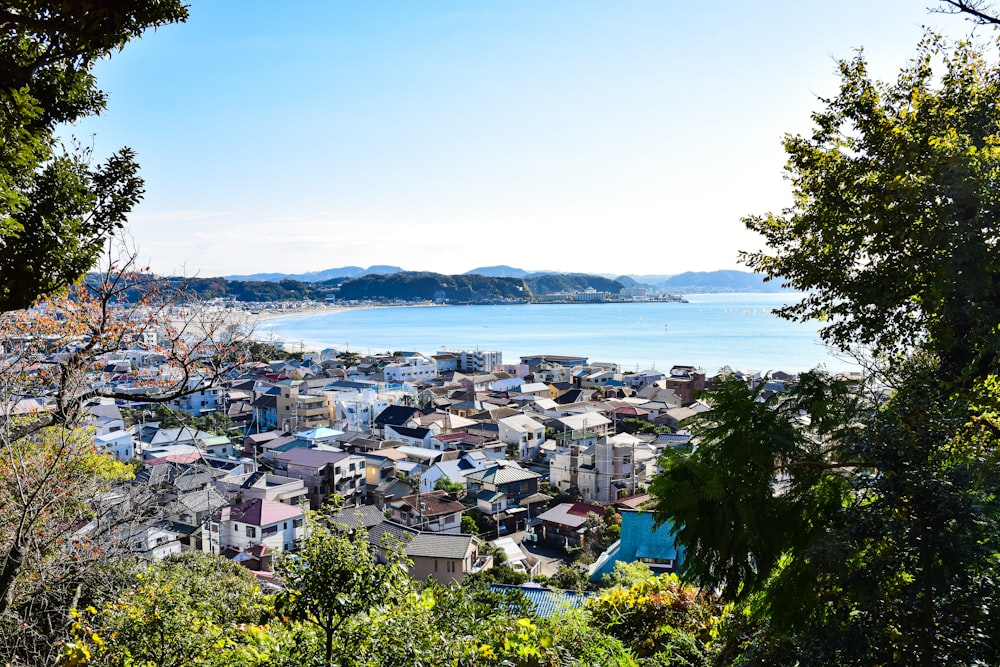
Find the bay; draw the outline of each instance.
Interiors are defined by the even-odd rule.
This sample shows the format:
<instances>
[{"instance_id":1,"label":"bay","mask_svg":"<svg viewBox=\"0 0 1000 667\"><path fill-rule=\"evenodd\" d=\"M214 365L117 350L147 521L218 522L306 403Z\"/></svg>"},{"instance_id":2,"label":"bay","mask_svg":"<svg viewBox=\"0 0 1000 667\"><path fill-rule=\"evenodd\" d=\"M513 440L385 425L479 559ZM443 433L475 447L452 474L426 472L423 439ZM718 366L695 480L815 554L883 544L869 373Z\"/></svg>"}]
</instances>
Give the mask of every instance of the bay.
<instances>
[{"instance_id":1,"label":"bay","mask_svg":"<svg viewBox=\"0 0 1000 667\"><path fill-rule=\"evenodd\" d=\"M659 302L634 303L373 307L269 319L257 324L257 335L282 340L293 349L348 349L363 353L405 350L433 354L445 349L502 350L504 363L517 363L522 355L559 354L587 356L590 361L617 362L623 371L656 368L664 371L677 364L692 365L712 374L725 365L740 370L801 372L822 365L832 372L859 370L853 361L831 351L819 341L819 323L796 323L779 319L770 311L801 296L791 293L686 294L687 303Z\"/></svg>"}]
</instances>

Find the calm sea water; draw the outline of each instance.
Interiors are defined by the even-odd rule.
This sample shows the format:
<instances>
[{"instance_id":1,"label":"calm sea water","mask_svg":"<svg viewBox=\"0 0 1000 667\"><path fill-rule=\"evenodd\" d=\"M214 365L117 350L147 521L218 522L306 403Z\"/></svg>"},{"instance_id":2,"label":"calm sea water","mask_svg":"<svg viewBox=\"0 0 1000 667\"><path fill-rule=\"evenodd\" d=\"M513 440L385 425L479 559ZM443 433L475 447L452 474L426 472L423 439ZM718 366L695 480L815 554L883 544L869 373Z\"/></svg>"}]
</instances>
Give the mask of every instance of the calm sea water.
<instances>
[{"instance_id":1,"label":"calm sea water","mask_svg":"<svg viewBox=\"0 0 1000 667\"><path fill-rule=\"evenodd\" d=\"M742 370L772 370L803 371L823 364L830 371L856 370L852 362L830 352L819 340L817 323L799 324L778 319L771 310L797 298L794 294L708 294L686 296L689 303L557 304L466 306L425 306L390 308L368 308L273 319L262 322L256 331L308 349L349 349L364 353L409 350L432 354L444 349L502 350L504 363L517 363L521 355L562 354L586 356L591 361L618 362L624 371L652 368L665 370L676 364L692 365L713 373L725 365Z\"/></svg>"}]
</instances>

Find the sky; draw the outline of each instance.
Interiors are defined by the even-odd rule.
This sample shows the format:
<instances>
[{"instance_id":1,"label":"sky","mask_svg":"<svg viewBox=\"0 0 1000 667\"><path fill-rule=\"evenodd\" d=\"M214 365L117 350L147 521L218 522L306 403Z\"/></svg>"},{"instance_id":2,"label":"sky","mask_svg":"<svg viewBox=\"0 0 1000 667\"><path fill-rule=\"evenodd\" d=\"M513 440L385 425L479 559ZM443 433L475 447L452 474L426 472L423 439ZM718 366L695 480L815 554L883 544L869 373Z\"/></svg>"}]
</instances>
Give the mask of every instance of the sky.
<instances>
[{"instance_id":1,"label":"sky","mask_svg":"<svg viewBox=\"0 0 1000 667\"><path fill-rule=\"evenodd\" d=\"M125 145L136 150L146 184L145 198L131 214L128 231L141 259L159 273L210 276L275 272L295 274L344 266L394 265L403 269L455 273L500 263L527 270L650 275L742 268L737 253L761 248L760 239L741 224L742 216L779 211L790 203L791 190L783 175L782 136L810 131L810 114L837 91L836 62L863 48L873 76L890 80L912 55L925 25L953 38L970 35L975 27L961 17L929 13L936 0L770 0L766 2L647 0L302 0L279 4L254 0L190 0L189 21L150 32L95 68L98 84L108 95L108 111L68 129L100 158Z\"/></svg>"}]
</instances>

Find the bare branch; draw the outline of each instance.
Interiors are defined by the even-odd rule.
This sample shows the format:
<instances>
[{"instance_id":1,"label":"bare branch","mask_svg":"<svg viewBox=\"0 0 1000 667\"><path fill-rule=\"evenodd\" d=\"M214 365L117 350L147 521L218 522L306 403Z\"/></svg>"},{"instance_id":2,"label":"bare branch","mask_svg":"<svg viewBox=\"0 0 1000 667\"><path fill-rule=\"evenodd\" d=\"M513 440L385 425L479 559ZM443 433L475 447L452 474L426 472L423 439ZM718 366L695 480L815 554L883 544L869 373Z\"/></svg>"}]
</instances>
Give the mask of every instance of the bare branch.
<instances>
[{"instance_id":1,"label":"bare branch","mask_svg":"<svg viewBox=\"0 0 1000 667\"><path fill-rule=\"evenodd\" d=\"M966 14L968 19L978 24L985 25L1000 25L1000 13L991 3L980 0L939 0L948 7L942 8L930 8L931 13L960 14Z\"/></svg>"}]
</instances>

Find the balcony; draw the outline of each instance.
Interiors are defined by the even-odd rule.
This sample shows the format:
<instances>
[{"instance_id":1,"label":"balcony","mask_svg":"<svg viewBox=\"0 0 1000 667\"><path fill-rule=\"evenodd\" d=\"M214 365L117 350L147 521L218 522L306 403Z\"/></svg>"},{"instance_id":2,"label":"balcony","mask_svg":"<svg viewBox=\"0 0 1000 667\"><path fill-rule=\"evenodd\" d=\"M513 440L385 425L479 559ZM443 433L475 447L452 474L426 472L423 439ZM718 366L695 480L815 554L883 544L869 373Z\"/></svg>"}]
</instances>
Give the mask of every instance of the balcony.
<instances>
[{"instance_id":1,"label":"balcony","mask_svg":"<svg viewBox=\"0 0 1000 667\"><path fill-rule=\"evenodd\" d=\"M472 574L483 571L492 567L493 565L493 558L490 554L489 556L479 556L473 564L468 574Z\"/></svg>"}]
</instances>

